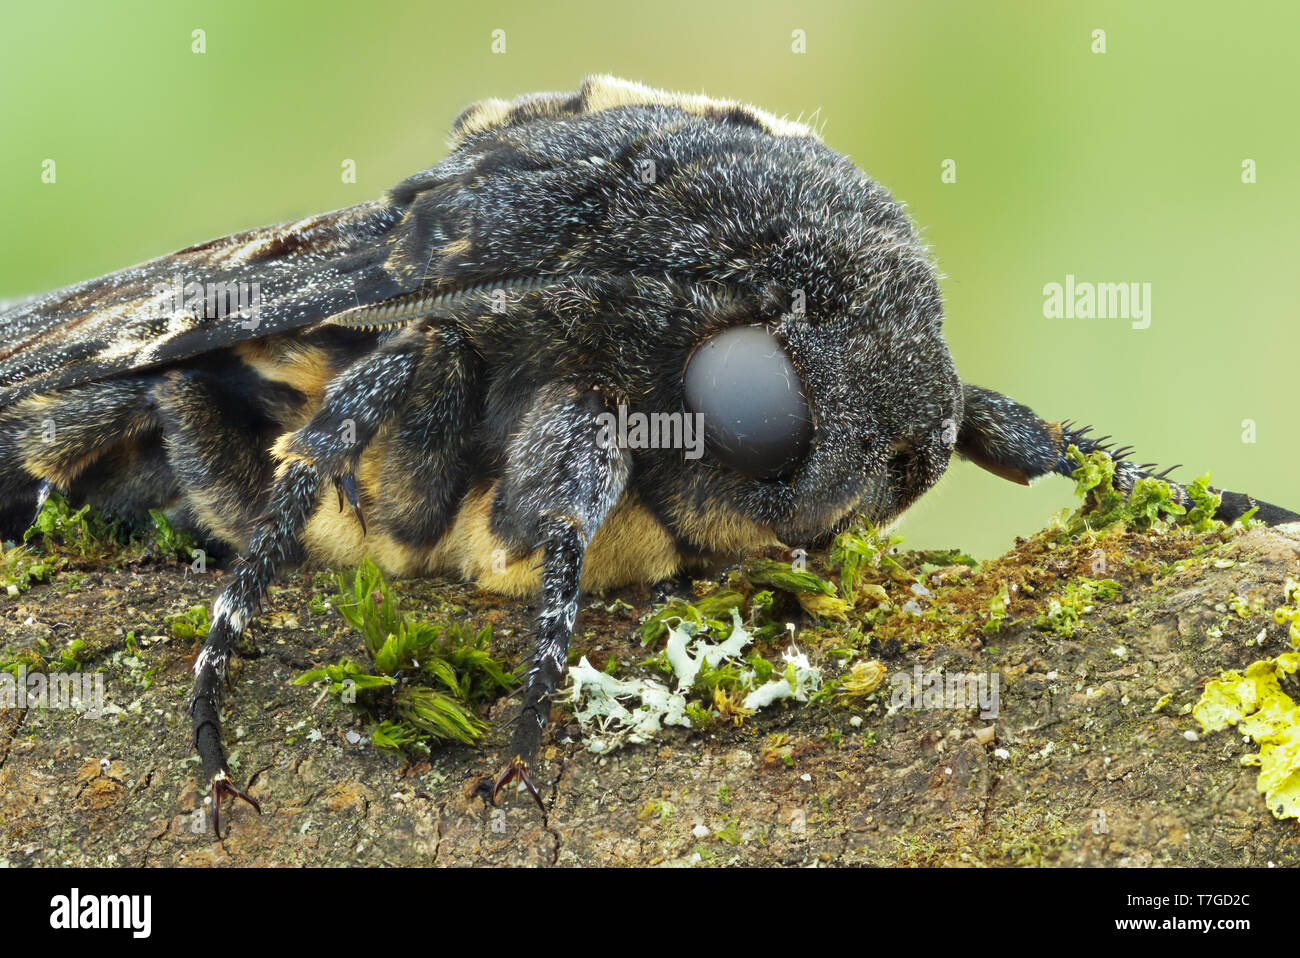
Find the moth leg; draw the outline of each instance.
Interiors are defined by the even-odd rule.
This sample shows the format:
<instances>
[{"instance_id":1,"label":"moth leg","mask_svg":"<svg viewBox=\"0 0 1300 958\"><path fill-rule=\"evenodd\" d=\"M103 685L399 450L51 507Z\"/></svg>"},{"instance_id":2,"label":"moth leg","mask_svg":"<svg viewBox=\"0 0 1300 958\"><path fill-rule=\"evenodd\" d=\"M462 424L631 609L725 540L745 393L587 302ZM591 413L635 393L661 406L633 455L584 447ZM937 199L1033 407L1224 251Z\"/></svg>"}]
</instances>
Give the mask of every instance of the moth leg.
<instances>
[{"instance_id":1,"label":"moth leg","mask_svg":"<svg viewBox=\"0 0 1300 958\"><path fill-rule=\"evenodd\" d=\"M473 476L478 472L482 441L475 426L482 419L482 392L478 356L453 327L439 327L409 383L404 402L379 440L378 475L372 481L384 492L378 501L366 504L371 523L396 540L422 550L440 539L458 509ZM349 502L354 495L343 488Z\"/></svg>"},{"instance_id":2,"label":"moth leg","mask_svg":"<svg viewBox=\"0 0 1300 958\"><path fill-rule=\"evenodd\" d=\"M631 463L627 451L600 440L597 416L608 409L601 392L568 383L554 383L540 389L508 449L505 475L497 489L492 516L492 532L514 547L543 548L541 598L533 660L526 679L522 707L507 753L511 757L495 779L490 796L494 802L506 784L518 778L541 807L540 797L530 778L549 713L549 696L556 690L566 667L570 635L577 615L580 581L585 553L593 535L624 493Z\"/></svg>"},{"instance_id":3,"label":"moth leg","mask_svg":"<svg viewBox=\"0 0 1300 958\"><path fill-rule=\"evenodd\" d=\"M87 468L65 493L69 501L78 505L90 504L98 512L120 518L130 527L140 527L149 524L151 509L159 509L171 519L173 526L179 529L188 528L187 522L173 511L180 503L180 490L161 444L161 432L153 433L125 441L102 456Z\"/></svg>"},{"instance_id":4,"label":"moth leg","mask_svg":"<svg viewBox=\"0 0 1300 958\"><path fill-rule=\"evenodd\" d=\"M364 536L367 531L365 520L360 504L358 486L354 472L349 472L343 475L334 477L333 481L338 494L339 512L343 512L345 501L351 507Z\"/></svg>"},{"instance_id":5,"label":"moth leg","mask_svg":"<svg viewBox=\"0 0 1300 958\"><path fill-rule=\"evenodd\" d=\"M266 450L283 429L279 421L292 422L303 401L301 394L234 368L217 371L179 370L168 372L158 386L159 408L163 425L163 449L182 490L188 510L208 532L237 549L247 547L258 515L258 505L273 477L273 464Z\"/></svg>"},{"instance_id":6,"label":"moth leg","mask_svg":"<svg viewBox=\"0 0 1300 958\"><path fill-rule=\"evenodd\" d=\"M965 458L1001 477L1024 484L1049 473L1070 477L1077 465L1065 454L1072 444L1085 454L1102 451L1115 462L1114 485L1127 495L1141 478L1158 478L1172 486L1177 503L1186 505L1190 500L1184 486L1167 478L1168 471L1153 474L1151 465L1137 465L1128 459L1132 447L1115 448L1108 437L1091 437L1091 427L1076 428L1071 423L1045 422L1029 408L994 391L967 384L964 388L964 415L955 450ZM1255 518L1270 525L1300 521L1300 514L1236 492L1214 490L1222 497L1214 518L1231 523L1253 508L1258 508Z\"/></svg>"},{"instance_id":7,"label":"moth leg","mask_svg":"<svg viewBox=\"0 0 1300 958\"><path fill-rule=\"evenodd\" d=\"M128 447L146 446L157 436L158 420L152 392L154 383L151 377L134 377L115 381L70 388L53 393L30 396L0 411L0 501L4 501L4 534L19 537L33 519L50 490L110 498L120 484L134 482L144 496L168 491L166 477L120 475L103 468ZM90 471L100 479L95 488L77 485L79 479ZM161 500L145 501L129 519L147 515L143 507ZM119 495L112 503L119 506L127 501ZM150 482L157 479L157 489Z\"/></svg>"},{"instance_id":8,"label":"moth leg","mask_svg":"<svg viewBox=\"0 0 1300 958\"><path fill-rule=\"evenodd\" d=\"M412 328L399 334L374 353L358 361L329 384L321 407L308 423L277 443L276 454L280 460L265 508L254 529L247 552L233 570L231 583L215 602L211 629L194 666L195 682L190 711L195 745L213 787L214 829L220 837L220 801L223 796L245 799L261 813L257 803L230 783L222 742L219 712L222 686L236 641L258 613L267 588L279 566L302 559L301 534L315 508L323 481L352 472L365 446L403 398L425 338L423 330Z\"/></svg>"}]
</instances>

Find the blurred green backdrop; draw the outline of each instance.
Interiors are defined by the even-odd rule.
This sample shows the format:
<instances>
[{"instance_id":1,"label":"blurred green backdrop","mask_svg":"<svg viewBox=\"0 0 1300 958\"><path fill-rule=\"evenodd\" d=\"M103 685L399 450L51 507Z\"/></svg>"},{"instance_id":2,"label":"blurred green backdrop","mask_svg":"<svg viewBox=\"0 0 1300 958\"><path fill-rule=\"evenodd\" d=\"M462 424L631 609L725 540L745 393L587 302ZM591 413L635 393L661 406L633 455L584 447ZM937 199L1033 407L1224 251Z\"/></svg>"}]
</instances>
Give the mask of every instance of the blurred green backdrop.
<instances>
[{"instance_id":1,"label":"blurred green backdrop","mask_svg":"<svg viewBox=\"0 0 1300 958\"><path fill-rule=\"evenodd\" d=\"M815 116L827 139L908 203L944 271L949 341L962 377L1007 392L1047 416L1092 421L1156 462L1184 462L1183 479L1212 468L1216 481L1296 508L1300 503L1300 439L1296 433L1296 231L1300 218L1300 137L1295 104L1300 6L1281 3L1231 7L1198 3L836 3L380 2L85 2L5 5L0 15L0 211L0 299L70 284L206 238L374 198L410 173L442 159L448 124L463 106L479 97L576 88L585 73L610 72L655 85L747 100L779 114ZM963 547L983 557L996 554L1073 500L1068 481L1047 481L1027 491L961 463L900 524L910 545ZM1124 319L1044 319L1043 286L1069 274L1086 281L1152 283L1152 325L1137 331ZM341 182L341 162L356 160L357 183ZM46 158L57 161L57 183L40 182ZM492 30L505 30L506 53L492 53ZM1241 182L1246 158L1257 164L1257 183ZM946 159L956 161L956 183L940 181ZM792 52L794 30L805 31L806 53ZM1105 30L1106 53L1094 53L1094 30ZM191 51L197 29L205 31L206 53ZM1243 442L1243 420L1253 420L1256 442Z\"/></svg>"}]
</instances>

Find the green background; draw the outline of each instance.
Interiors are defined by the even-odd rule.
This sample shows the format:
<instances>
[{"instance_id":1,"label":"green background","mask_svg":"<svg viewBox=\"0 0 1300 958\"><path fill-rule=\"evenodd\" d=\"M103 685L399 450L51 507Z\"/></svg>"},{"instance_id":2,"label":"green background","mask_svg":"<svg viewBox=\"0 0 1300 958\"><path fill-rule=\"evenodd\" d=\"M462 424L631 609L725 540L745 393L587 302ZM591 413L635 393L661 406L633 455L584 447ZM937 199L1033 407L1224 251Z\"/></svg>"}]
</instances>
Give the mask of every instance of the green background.
<instances>
[{"instance_id":1,"label":"green background","mask_svg":"<svg viewBox=\"0 0 1300 958\"><path fill-rule=\"evenodd\" d=\"M575 88L587 73L609 72L658 86L747 100L779 114L814 116L825 137L908 204L944 272L948 338L963 378L1007 392L1050 418L1088 421L1138 447L1142 460L1185 463L1185 480L1212 467L1217 482L1295 507L1300 504L1295 407L1297 362L1295 233L1300 219L1300 132L1295 119L1300 11L1295 4L973 3L398 3L319 0L304 4L156 2L6 4L0 15L0 211L0 299L62 286L220 234L361 202L443 157L449 121L475 98ZM900 523L910 545L962 547L988 557L1074 501L1068 481L1048 480L1027 491L960 462ZM1134 331L1126 320L1044 319L1042 287L1069 274L1093 282L1151 282L1151 328ZM1241 163L1248 156L1258 164L1258 183L1241 183ZM39 181L44 158L57 161L57 184ZM357 161L357 184L340 182L345 157ZM506 30L506 54L490 52L492 30ZM940 182L941 162L956 160L957 183ZM1090 53L1094 29L1106 30L1107 53ZM195 28L206 30L206 54L190 52ZM806 31L806 54L790 50L794 29ZM1244 419L1256 422L1257 442L1242 442Z\"/></svg>"}]
</instances>

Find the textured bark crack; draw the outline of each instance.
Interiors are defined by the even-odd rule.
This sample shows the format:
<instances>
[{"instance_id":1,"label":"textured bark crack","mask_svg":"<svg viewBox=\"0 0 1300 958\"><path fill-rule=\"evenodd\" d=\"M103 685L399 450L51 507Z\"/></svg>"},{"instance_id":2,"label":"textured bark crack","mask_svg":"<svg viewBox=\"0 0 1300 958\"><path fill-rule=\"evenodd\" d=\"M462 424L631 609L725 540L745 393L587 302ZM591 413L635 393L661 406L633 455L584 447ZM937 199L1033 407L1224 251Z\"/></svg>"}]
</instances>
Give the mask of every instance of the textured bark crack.
<instances>
[{"instance_id":1,"label":"textured bark crack","mask_svg":"<svg viewBox=\"0 0 1300 958\"><path fill-rule=\"evenodd\" d=\"M150 864L150 858L153 846L157 842L161 841L166 835L170 828L171 818L164 813L161 823L161 829L156 835L150 835L142 854L141 867L148 867Z\"/></svg>"},{"instance_id":2,"label":"textured bark crack","mask_svg":"<svg viewBox=\"0 0 1300 958\"><path fill-rule=\"evenodd\" d=\"M989 827L989 819L998 786L1002 777L990 771L989 776L989 785L984 797L979 834L981 838L987 834Z\"/></svg>"},{"instance_id":3,"label":"textured bark crack","mask_svg":"<svg viewBox=\"0 0 1300 958\"><path fill-rule=\"evenodd\" d=\"M552 826L550 820L556 803L567 764L567 753L562 748L557 748L557 759L559 766L551 796L543 817L543 826L546 831L554 840L554 851L549 865L557 865L561 847L561 836L560 831Z\"/></svg>"},{"instance_id":4,"label":"textured bark crack","mask_svg":"<svg viewBox=\"0 0 1300 958\"><path fill-rule=\"evenodd\" d=\"M12 743L22 726L27 714L25 709L4 709L5 713L13 711L18 713L12 727L0 742L0 769L2 769L8 757Z\"/></svg>"},{"instance_id":5,"label":"textured bark crack","mask_svg":"<svg viewBox=\"0 0 1300 958\"><path fill-rule=\"evenodd\" d=\"M435 866L439 865L439 858L442 850L443 834L443 825L447 802L445 801L436 805L436 819L435 817L436 840L433 854L431 864Z\"/></svg>"},{"instance_id":6,"label":"textured bark crack","mask_svg":"<svg viewBox=\"0 0 1300 958\"><path fill-rule=\"evenodd\" d=\"M258 768L250 777L246 786L250 792L256 785L260 777L265 773L275 768L274 762Z\"/></svg>"}]
</instances>

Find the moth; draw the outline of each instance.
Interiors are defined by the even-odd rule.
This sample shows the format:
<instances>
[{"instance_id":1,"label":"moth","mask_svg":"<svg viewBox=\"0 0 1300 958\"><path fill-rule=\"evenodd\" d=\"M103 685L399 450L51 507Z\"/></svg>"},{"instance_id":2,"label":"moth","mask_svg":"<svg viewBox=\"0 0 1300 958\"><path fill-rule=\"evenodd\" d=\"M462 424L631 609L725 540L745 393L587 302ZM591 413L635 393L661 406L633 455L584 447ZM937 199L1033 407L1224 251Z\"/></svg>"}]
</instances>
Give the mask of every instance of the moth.
<instances>
[{"instance_id":1,"label":"moth","mask_svg":"<svg viewBox=\"0 0 1300 958\"><path fill-rule=\"evenodd\" d=\"M1067 447L1112 455L1123 491L1150 472L1085 429L1042 419L1025 405L960 379L943 338L941 296L932 260L899 202L806 126L737 102L664 92L601 75L574 92L478 102L455 119L448 159L400 183L379 201L213 240L110 275L8 306L0 316L0 526L12 536L51 489L134 521L161 507L175 524L235 549L240 557L214 606L211 630L196 661L191 711L195 746L212 781L217 834L223 797L257 803L230 780L221 738L222 683L236 639L251 626L276 572L302 560L347 567L368 556L389 574L454 573L511 596L540 597L535 646L506 762L491 791L531 777L583 590L666 580L769 546L816 547L859 518L888 523L940 478L954 453L1016 483L1074 470ZM1232 521L1251 509L1268 524L1300 519L1294 512L1224 492L1217 517ZM641 432L617 428L639 417L669 425L667 442L635 441Z\"/></svg>"}]
</instances>

